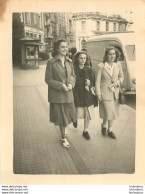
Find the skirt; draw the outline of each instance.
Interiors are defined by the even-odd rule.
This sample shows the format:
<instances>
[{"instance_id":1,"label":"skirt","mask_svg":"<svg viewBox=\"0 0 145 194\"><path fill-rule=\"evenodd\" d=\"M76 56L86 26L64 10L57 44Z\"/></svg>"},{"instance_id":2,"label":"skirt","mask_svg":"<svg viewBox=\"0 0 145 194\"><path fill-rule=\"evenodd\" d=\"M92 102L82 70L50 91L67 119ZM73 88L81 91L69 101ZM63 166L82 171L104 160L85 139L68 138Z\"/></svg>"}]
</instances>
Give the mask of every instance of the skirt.
<instances>
[{"instance_id":1,"label":"skirt","mask_svg":"<svg viewBox=\"0 0 145 194\"><path fill-rule=\"evenodd\" d=\"M61 125L65 127L67 127L70 123L75 122L76 122L76 111L75 107L74 102L72 103L50 103L50 122L55 123L55 125Z\"/></svg>"},{"instance_id":2,"label":"skirt","mask_svg":"<svg viewBox=\"0 0 145 194\"><path fill-rule=\"evenodd\" d=\"M94 105L92 105L88 107L76 107L76 111L77 119L79 119L92 120L94 117Z\"/></svg>"},{"instance_id":3,"label":"skirt","mask_svg":"<svg viewBox=\"0 0 145 194\"><path fill-rule=\"evenodd\" d=\"M101 101L99 104L99 112L100 118L107 120L112 120L116 119L119 115L119 101L114 99L114 100L109 101L105 100Z\"/></svg>"}]
</instances>

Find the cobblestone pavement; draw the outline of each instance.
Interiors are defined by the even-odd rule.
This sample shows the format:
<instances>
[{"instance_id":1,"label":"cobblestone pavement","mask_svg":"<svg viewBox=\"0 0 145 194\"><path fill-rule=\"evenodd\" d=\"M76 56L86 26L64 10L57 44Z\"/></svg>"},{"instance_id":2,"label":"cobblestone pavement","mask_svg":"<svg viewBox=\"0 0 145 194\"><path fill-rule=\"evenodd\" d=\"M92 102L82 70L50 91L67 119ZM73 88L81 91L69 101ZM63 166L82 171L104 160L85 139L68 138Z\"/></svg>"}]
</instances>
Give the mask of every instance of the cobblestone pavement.
<instances>
[{"instance_id":1,"label":"cobblestone pavement","mask_svg":"<svg viewBox=\"0 0 145 194\"><path fill-rule=\"evenodd\" d=\"M53 124L49 122L49 104L47 100L47 86L44 81L45 70L46 66L41 64L38 70L23 70L18 67L14 69L13 73L14 87L13 93L14 97L14 164L13 162L14 169L14 173L19 174L92 174L115 173L134 173L135 169L135 133L136 117L135 110L126 105L120 105L120 117L114 122L114 130L117 136L117 140L113 140L108 137L102 137L100 129L101 121L98 114L98 108L95 108L95 119L90 124L89 131L91 138L89 141L84 139L82 135L83 127L83 122L81 119L76 130L71 123L68 127L69 141L71 146L68 150L62 147L60 140L61 138L59 128Z\"/></svg>"}]
</instances>

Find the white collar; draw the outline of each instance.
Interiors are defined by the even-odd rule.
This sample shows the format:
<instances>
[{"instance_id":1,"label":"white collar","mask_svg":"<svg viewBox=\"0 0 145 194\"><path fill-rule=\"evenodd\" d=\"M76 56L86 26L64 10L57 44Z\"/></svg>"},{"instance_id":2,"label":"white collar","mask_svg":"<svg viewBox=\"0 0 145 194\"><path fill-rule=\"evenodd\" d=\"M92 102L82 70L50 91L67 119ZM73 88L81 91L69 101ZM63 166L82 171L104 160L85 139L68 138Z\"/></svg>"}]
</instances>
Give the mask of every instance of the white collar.
<instances>
[{"instance_id":1,"label":"white collar","mask_svg":"<svg viewBox=\"0 0 145 194\"><path fill-rule=\"evenodd\" d=\"M105 67L109 68L110 70L113 69L114 65L114 62L112 66L112 68L106 61L105 63Z\"/></svg>"}]
</instances>

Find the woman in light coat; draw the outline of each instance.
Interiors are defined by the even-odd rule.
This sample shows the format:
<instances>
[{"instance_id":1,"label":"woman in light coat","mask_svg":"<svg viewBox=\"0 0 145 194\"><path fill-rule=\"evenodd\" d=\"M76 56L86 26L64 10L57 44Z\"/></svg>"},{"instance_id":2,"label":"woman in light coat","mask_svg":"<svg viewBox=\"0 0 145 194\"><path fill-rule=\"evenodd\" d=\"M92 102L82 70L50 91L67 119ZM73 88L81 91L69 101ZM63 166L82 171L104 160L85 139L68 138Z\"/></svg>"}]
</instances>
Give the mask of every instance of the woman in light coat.
<instances>
[{"instance_id":1,"label":"woman in light coat","mask_svg":"<svg viewBox=\"0 0 145 194\"><path fill-rule=\"evenodd\" d=\"M119 88L122 83L124 78L122 69L121 64L118 60L119 58L119 53L117 49L113 47L110 47L105 50L105 54L103 59L103 63L99 63L96 76L96 92L99 102L99 110L100 118L104 120L101 127L102 135L106 135L108 132L108 136L116 140L116 136L113 131L113 122L119 115L119 99L118 101L119 95ZM108 130L106 130L107 126L107 122L108 124Z\"/></svg>"},{"instance_id":2,"label":"woman in light coat","mask_svg":"<svg viewBox=\"0 0 145 194\"><path fill-rule=\"evenodd\" d=\"M65 148L66 148L70 147L69 143L66 137L66 128L70 123L75 122L76 122L76 117L74 101L73 92L72 90L75 85L75 76L72 62L68 57L67 59L66 54L68 51L67 44L65 40L58 40L58 41L54 43L54 52L52 53L53 57L49 60L48 61L45 76L45 80L48 85L48 100L50 103L50 122L54 123L59 126L61 132L62 138L62 143Z\"/></svg>"}]
</instances>

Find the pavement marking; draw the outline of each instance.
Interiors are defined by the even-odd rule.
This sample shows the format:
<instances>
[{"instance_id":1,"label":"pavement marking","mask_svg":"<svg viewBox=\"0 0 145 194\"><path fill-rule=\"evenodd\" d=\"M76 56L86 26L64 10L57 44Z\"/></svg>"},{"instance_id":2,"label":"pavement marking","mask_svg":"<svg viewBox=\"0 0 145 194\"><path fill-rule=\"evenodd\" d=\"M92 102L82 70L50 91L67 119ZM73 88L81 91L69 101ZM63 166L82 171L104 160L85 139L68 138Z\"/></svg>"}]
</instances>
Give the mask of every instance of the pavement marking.
<instances>
[{"instance_id":1,"label":"pavement marking","mask_svg":"<svg viewBox=\"0 0 145 194\"><path fill-rule=\"evenodd\" d=\"M74 162L74 163L80 174L91 174L90 170L88 168L83 160L80 156L79 154L73 145L73 144L70 140L70 144L71 146L69 150L68 148L68 152L70 156ZM49 115L49 112L48 103L46 103L42 96L37 87L34 87L36 92L37 92L38 95L40 99L42 104L48 115Z\"/></svg>"}]
</instances>

